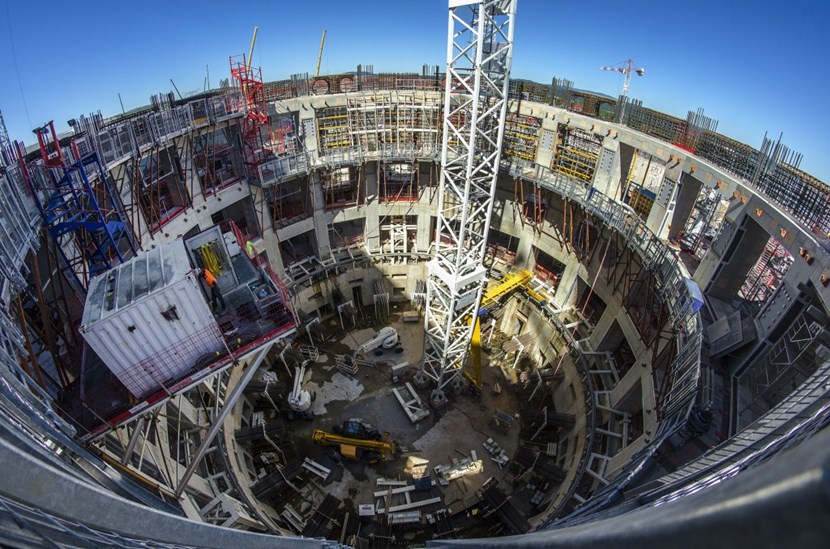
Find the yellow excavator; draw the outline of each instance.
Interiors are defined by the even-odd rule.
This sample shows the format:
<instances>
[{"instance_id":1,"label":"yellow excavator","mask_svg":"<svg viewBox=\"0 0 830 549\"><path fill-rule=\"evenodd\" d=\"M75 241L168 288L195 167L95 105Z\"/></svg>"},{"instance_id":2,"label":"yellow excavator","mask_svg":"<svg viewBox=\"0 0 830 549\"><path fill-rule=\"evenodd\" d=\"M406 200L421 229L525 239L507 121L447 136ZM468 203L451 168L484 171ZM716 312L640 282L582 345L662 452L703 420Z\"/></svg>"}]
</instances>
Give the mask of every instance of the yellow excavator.
<instances>
[{"instance_id":1,"label":"yellow excavator","mask_svg":"<svg viewBox=\"0 0 830 549\"><path fill-rule=\"evenodd\" d=\"M472 376L468 371L463 372L465 377L472 383L476 390L480 390L482 385L480 316L486 313L488 308L495 304L502 298L519 288L524 287L532 280L533 274L528 270L522 270L506 274L501 280L485 288L477 315L471 321L474 325L470 348L470 359L472 367ZM543 300L542 296L534 292L530 288L526 288L534 299Z\"/></svg>"},{"instance_id":2,"label":"yellow excavator","mask_svg":"<svg viewBox=\"0 0 830 549\"><path fill-rule=\"evenodd\" d=\"M312 433L312 441L325 446L332 446L336 447L340 456L347 459L364 459L371 463L396 457L400 452L400 447L394 441L390 441L388 432L381 433L375 430L370 430L361 420L353 419L344 422L342 426L338 426L334 428L335 433L329 433L320 429L314 429Z\"/></svg>"}]
</instances>

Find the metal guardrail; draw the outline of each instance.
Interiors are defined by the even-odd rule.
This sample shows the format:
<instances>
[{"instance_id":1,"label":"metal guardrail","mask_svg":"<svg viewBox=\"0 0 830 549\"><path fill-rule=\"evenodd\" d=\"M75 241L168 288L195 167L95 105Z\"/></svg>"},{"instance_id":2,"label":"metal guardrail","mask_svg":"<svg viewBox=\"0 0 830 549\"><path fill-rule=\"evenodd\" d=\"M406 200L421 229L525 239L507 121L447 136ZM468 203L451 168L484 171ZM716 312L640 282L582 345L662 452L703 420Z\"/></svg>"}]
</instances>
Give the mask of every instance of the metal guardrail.
<instances>
[{"instance_id":1,"label":"metal guardrail","mask_svg":"<svg viewBox=\"0 0 830 549\"><path fill-rule=\"evenodd\" d=\"M704 487L732 477L742 470L794 444L830 421L830 397L827 390L830 383L830 361L824 364L787 398L748 427L727 441L677 470L657 480L661 486L651 492L651 497L661 496L654 503L658 505L697 491ZM649 498L649 492L640 497ZM818 410L813 409L823 401Z\"/></svg>"},{"instance_id":2,"label":"metal guardrail","mask_svg":"<svg viewBox=\"0 0 830 549\"><path fill-rule=\"evenodd\" d=\"M701 367L702 326L700 316L693 308L693 298L686 284L686 277L680 263L674 252L652 234L638 216L623 205L598 192L582 181L569 178L543 166L513 160L502 163L501 170L513 176L525 179L580 204L587 212L624 236L627 242L642 258L643 266L654 274L658 289L669 308L670 318L678 332L679 351L668 372L671 382L665 401L664 417L659 426L655 440L645 449L637 453L612 481L598 490L589 501L571 516L581 515L630 483L661 444L684 424L694 403L697 393ZM591 449L591 436L586 440L585 453L580 461L580 478L586 469ZM564 502L573 497L578 482L577 478ZM590 382L592 376L586 375L586 379Z\"/></svg>"},{"instance_id":3,"label":"metal guardrail","mask_svg":"<svg viewBox=\"0 0 830 549\"><path fill-rule=\"evenodd\" d=\"M370 161L392 161L396 160L405 161L437 161L440 157L440 144L425 146L409 146L387 145L374 150L370 150L362 146L342 147L323 154L316 150L300 152L294 155L286 155L267 160L258 166L259 174L258 185L263 187L278 184L284 180L307 174L313 169L324 168L332 169L346 165L355 165Z\"/></svg>"}]
</instances>

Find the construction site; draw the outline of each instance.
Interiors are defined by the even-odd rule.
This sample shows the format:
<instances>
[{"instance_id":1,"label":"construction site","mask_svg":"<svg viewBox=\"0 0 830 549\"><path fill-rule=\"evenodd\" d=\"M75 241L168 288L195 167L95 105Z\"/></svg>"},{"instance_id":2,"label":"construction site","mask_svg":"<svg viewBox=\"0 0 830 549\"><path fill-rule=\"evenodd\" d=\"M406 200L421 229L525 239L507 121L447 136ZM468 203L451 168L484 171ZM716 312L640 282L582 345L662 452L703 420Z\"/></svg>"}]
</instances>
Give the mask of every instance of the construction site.
<instances>
[{"instance_id":1,"label":"construction site","mask_svg":"<svg viewBox=\"0 0 830 549\"><path fill-rule=\"evenodd\" d=\"M125 114L81 114L60 134L52 121L34 129L35 143L11 139L0 119L0 334L0 458L6 467L0 486L0 544L16 547L394 547L679 546L820 546L830 538L826 492L830 435L830 186L800 169L801 154L764 135L758 149L729 138L701 108L679 117L650 109L629 95L630 79L646 73L632 61L601 69L622 74L626 82L618 99L577 89L565 78L536 83L511 74L516 0L450 1L447 66L424 65L418 73L377 73L366 64L344 74L319 75L325 32L315 73L266 82L252 62L257 30L247 53L230 56L226 84L188 97L160 94Z\"/></svg>"}]
</instances>

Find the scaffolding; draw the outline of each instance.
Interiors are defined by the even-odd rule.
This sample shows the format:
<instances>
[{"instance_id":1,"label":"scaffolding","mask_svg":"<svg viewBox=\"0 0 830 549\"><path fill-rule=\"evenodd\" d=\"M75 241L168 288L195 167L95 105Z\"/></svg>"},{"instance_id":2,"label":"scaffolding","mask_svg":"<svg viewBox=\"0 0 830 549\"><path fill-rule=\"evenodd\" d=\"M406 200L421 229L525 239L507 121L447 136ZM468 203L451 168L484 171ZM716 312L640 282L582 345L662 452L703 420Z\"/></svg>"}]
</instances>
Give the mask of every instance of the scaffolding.
<instances>
[{"instance_id":1,"label":"scaffolding","mask_svg":"<svg viewBox=\"0 0 830 549\"><path fill-rule=\"evenodd\" d=\"M749 272L739 292L739 296L751 302L761 305L774 295L786 275L794 260L791 254L774 237L770 237L762 253Z\"/></svg>"},{"instance_id":2,"label":"scaffolding","mask_svg":"<svg viewBox=\"0 0 830 549\"><path fill-rule=\"evenodd\" d=\"M272 223L274 227L282 227L295 222L298 218L308 215L310 211L310 180L312 176L305 176L279 182L266 188L264 192L264 199L270 213Z\"/></svg>"},{"instance_id":3,"label":"scaffolding","mask_svg":"<svg viewBox=\"0 0 830 549\"><path fill-rule=\"evenodd\" d=\"M537 102L540 103L548 103L552 100L551 86L527 80L511 80L508 93L508 97L512 100Z\"/></svg>"},{"instance_id":4,"label":"scaffolding","mask_svg":"<svg viewBox=\"0 0 830 549\"><path fill-rule=\"evenodd\" d=\"M362 164L357 167L349 166L322 168L318 171L324 196L325 209L331 210L355 206L358 202L360 194L360 183L362 172Z\"/></svg>"},{"instance_id":5,"label":"scaffolding","mask_svg":"<svg viewBox=\"0 0 830 549\"><path fill-rule=\"evenodd\" d=\"M379 180L379 202L406 202L417 201L419 192L418 177L419 170L417 162L383 162L380 167Z\"/></svg>"},{"instance_id":6,"label":"scaffolding","mask_svg":"<svg viewBox=\"0 0 830 549\"><path fill-rule=\"evenodd\" d=\"M194 170L200 184L202 196L208 196L239 181L244 175L240 152L238 146L238 132L236 127L215 125L207 129L194 131L192 139L192 160ZM191 190L191 196L195 195Z\"/></svg>"},{"instance_id":7,"label":"scaffolding","mask_svg":"<svg viewBox=\"0 0 830 549\"><path fill-rule=\"evenodd\" d=\"M682 135L683 137L686 126L686 120L685 120L641 106L643 101L635 100L631 100L630 107L625 109L625 125L631 128L649 135L657 137L669 143L677 143Z\"/></svg>"},{"instance_id":8,"label":"scaffolding","mask_svg":"<svg viewBox=\"0 0 830 549\"><path fill-rule=\"evenodd\" d=\"M712 243L722 225L728 203L717 190L716 190L702 184L694 207L688 218L682 233L677 236L682 249L699 259L701 259Z\"/></svg>"},{"instance_id":9,"label":"scaffolding","mask_svg":"<svg viewBox=\"0 0 830 549\"><path fill-rule=\"evenodd\" d=\"M536 117L517 114L518 113L507 113L505 123L504 148L503 155L519 158L534 163L540 139L541 119Z\"/></svg>"},{"instance_id":10,"label":"scaffolding","mask_svg":"<svg viewBox=\"0 0 830 549\"><path fill-rule=\"evenodd\" d=\"M259 166L270 154L264 141L263 127L267 133L269 119L264 86L261 75L261 69L251 67L244 53L229 58L231 77L238 85L244 96L246 114L242 126L243 158L249 181L259 181Z\"/></svg>"},{"instance_id":11,"label":"scaffolding","mask_svg":"<svg viewBox=\"0 0 830 549\"><path fill-rule=\"evenodd\" d=\"M553 171L588 182L592 181L595 170L601 150L603 138L595 134L565 125L560 124L557 133L557 142L552 167Z\"/></svg>"},{"instance_id":12,"label":"scaffolding","mask_svg":"<svg viewBox=\"0 0 830 549\"><path fill-rule=\"evenodd\" d=\"M191 205L191 197L185 186L185 179L179 154L174 145L156 146L135 157L133 189L134 202L139 205L150 233L156 233Z\"/></svg>"},{"instance_id":13,"label":"scaffolding","mask_svg":"<svg viewBox=\"0 0 830 549\"><path fill-rule=\"evenodd\" d=\"M317 110L315 119L317 129L318 147L321 157L340 149L347 148L351 145L349 131L349 116L347 107L330 107Z\"/></svg>"},{"instance_id":14,"label":"scaffolding","mask_svg":"<svg viewBox=\"0 0 830 549\"><path fill-rule=\"evenodd\" d=\"M380 152L384 157L413 158L417 156L434 156L438 149L439 124L441 108L439 97L419 91L404 92L392 91L377 92L377 91L348 97L348 112L349 132L351 144L368 153Z\"/></svg>"},{"instance_id":15,"label":"scaffolding","mask_svg":"<svg viewBox=\"0 0 830 549\"><path fill-rule=\"evenodd\" d=\"M773 408L793 393L793 387L803 387L804 381L820 369L826 370L827 342L826 317L811 308L808 308L794 318L778 341L771 345L760 359L753 363L749 371L744 374L740 380L741 390L749 393L746 408L741 413L742 417L749 410L754 417L758 417ZM747 421L744 416L738 421Z\"/></svg>"},{"instance_id":16,"label":"scaffolding","mask_svg":"<svg viewBox=\"0 0 830 549\"><path fill-rule=\"evenodd\" d=\"M53 123L36 129L41 155L41 163L30 166L28 183L47 230L56 244L61 256L61 269L83 294L94 276L124 261L136 252L131 230L118 197L112 192L110 183L95 151L79 156L77 148L63 149L58 142Z\"/></svg>"}]
</instances>

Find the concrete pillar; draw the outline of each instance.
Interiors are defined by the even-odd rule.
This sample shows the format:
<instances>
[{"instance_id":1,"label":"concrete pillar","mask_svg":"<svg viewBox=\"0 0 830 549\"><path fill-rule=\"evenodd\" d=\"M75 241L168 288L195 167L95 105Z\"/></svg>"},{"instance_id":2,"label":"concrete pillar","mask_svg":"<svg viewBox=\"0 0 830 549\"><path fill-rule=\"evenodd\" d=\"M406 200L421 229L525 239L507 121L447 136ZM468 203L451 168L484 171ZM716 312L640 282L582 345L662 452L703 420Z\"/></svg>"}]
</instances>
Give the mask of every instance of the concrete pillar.
<instances>
[{"instance_id":1,"label":"concrete pillar","mask_svg":"<svg viewBox=\"0 0 830 549\"><path fill-rule=\"evenodd\" d=\"M530 231L525 232L517 231L518 233L522 235L519 241L516 253L515 266L518 268L531 268L533 265L533 253L532 249L536 239L532 237Z\"/></svg>"},{"instance_id":2,"label":"concrete pillar","mask_svg":"<svg viewBox=\"0 0 830 549\"><path fill-rule=\"evenodd\" d=\"M580 265L576 260L565 262L566 267L563 271L561 278L554 297L555 302L563 306L575 304L579 296L577 287Z\"/></svg>"},{"instance_id":3,"label":"concrete pillar","mask_svg":"<svg viewBox=\"0 0 830 549\"><path fill-rule=\"evenodd\" d=\"M364 186L367 198L366 205L366 211L364 233L364 238L366 246L369 250L378 250L380 246L379 212L378 191L378 162L367 162L364 166Z\"/></svg>"},{"instance_id":4,"label":"concrete pillar","mask_svg":"<svg viewBox=\"0 0 830 549\"><path fill-rule=\"evenodd\" d=\"M702 186L702 182L690 174L683 172L681 182L677 196L674 212L671 218L669 229L668 238L672 240L676 240L679 232L684 229L696 202Z\"/></svg>"},{"instance_id":5,"label":"concrete pillar","mask_svg":"<svg viewBox=\"0 0 830 549\"><path fill-rule=\"evenodd\" d=\"M417 218L417 230L416 245L419 250L427 251L432 243L431 235L432 233L432 216L426 213L421 213Z\"/></svg>"},{"instance_id":6,"label":"concrete pillar","mask_svg":"<svg viewBox=\"0 0 830 549\"><path fill-rule=\"evenodd\" d=\"M279 248L279 241L274 227L269 208L264 197L265 190L256 186L251 185L250 188L255 210L257 214L257 220L262 237L252 242L258 253L266 252L269 264L275 273L282 274L284 271L284 266Z\"/></svg>"},{"instance_id":7,"label":"concrete pillar","mask_svg":"<svg viewBox=\"0 0 830 549\"><path fill-rule=\"evenodd\" d=\"M733 237L734 237L745 206L741 200L731 197L718 234L711 244L694 273L693 278L700 288L705 291L717 273L725 254Z\"/></svg>"},{"instance_id":8,"label":"concrete pillar","mask_svg":"<svg viewBox=\"0 0 830 549\"><path fill-rule=\"evenodd\" d=\"M679 182L682 174L679 164L674 167L667 167L653 204L646 222L647 227L660 239L666 239L668 236L670 221L673 215Z\"/></svg>"},{"instance_id":9,"label":"concrete pillar","mask_svg":"<svg viewBox=\"0 0 830 549\"><path fill-rule=\"evenodd\" d=\"M760 256L770 236L763 228L748 215L744 213L738 221L737 229L732 239L725 248L726 251L715 270L714 275L705 289L705 293L719 299L727 301L734 299L746 279L747 275Z\"/></svg>"},{"instance_id":10,"label":"concrete pillar","mask_svg":"<svg viewBox=\"0 0 830 549\"><path fill-rule=\"evenodd\" d=\"M598 191L608 196L616 198L619 194L620 168L619 143L617 140L606 138L603 143L592 183L593 187Z\"/></svg>"},{"instance_id":11,"label":"concrete pillar","mask_svg":"<svg viewBox=\"0 0 830 549\"><path fill-rule=\"evenodd\" d=\"M607 303L605 310L597 322L589 338L589 342L592 349L598 349L600 346L606 334L613 324L616 316L621 310L613 300Z\"/></svg>"},{"instance_id":12,"label":"concrete pillar","mask_svg":"<svg viewBox=\"0 0 830 549\"><path fill-rule=\"evenodd\" d=\"M314 170L309 180L310 190L312 199L315 233L317 241L318 257L322 260L328 259L331 255L331 247L325 205L325 198L323 193L319 171Z\"/></svg>"},{"instance_id":13,"label":"concrete pillar","mask_svg":"<svg viewBox=\"0 0 830 549\"><path fill-rule=\"evenodd\" d=\"M364 178L363 185L365 189L365 193L367 197L374 197L373 202L377 203L377 198L379 190L378 187L378 171L380 167L378 162L366 162L364 165Z\"/></svg>"},{"instance_id":14,"label":"concrete pillar","mask_svg":"<svg viewBox=\"0 0 830 549\"><path fill-rule=\"evenodd\" d=\"M617 194L609 194L609 196L616 198L623 201L625 197L622 196L631 167L632 163L634 159L635 149L633 146L623 143L619 143L619 184Z\"/></svg>"}]
</instances>

